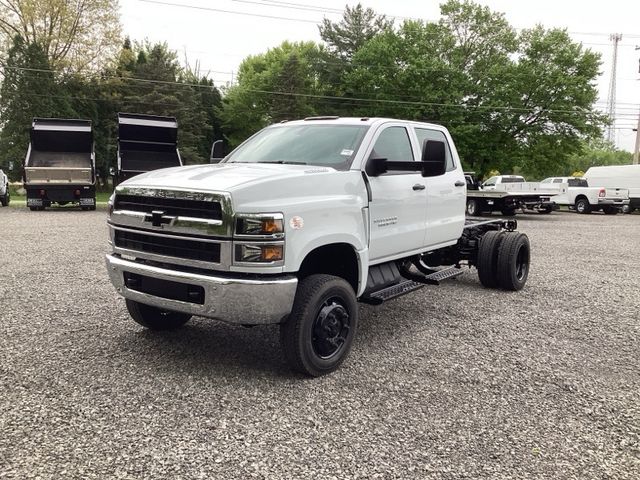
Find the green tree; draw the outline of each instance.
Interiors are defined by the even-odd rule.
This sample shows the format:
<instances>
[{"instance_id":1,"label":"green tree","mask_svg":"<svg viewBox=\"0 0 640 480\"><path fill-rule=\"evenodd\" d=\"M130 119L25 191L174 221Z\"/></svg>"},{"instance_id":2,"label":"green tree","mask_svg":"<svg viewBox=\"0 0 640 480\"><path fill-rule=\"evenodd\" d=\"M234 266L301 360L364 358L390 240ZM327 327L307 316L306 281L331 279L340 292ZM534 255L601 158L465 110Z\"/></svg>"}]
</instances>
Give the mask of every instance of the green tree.
<instances>
[{"instance_id":1,"label":"green tree","mask_svg":"<svg viewBox=\"0 0 640 480\"><path fill-rule=\"evenodd\" d=\"M29 143L29 132L33 117L75 117L75 112L71 104L68 92L51 70L45 50L40 45L33 43L27 44L21 37L16 36L8 52L3 82L0 91L0 160L6 169L9 162L13 162L15 168L11 175L14 180L19 176L19 167L23 165Z\"/></svg>"},{"instance_id":2,"label":"green tree","mask_svg":"<svg viewBox=\"0 0 640 480\"><path fill-rule=\"evenodd\" d=\"M302 118L322 112L319 106L321 102L317 96L323 91L318 74L318 66L324 52L319 46L312 42L291 43L285 42L261 55L250 56L243 61L239 69L238 84L227 89L220 112L229 142L235 146L259 129L271 123L284 120Z\"/></svg>"},{"instance_id":3,"label":"green tree","mask_svg":"<svg viewBox=\"0 0 640 480\"><path fill-rule=\"evenodd\" d=\"M318 28L322 39L328 46L329 53L340 59L349 61L358 50L368 41L383 32L392 29L393 21L388 19L383 15L378 15L370 8L364 8L360 3L353 7L346 6L342 19L338 22L333 22L326 18L323 19L322 23Z\"/></svg>"},{"instance_id":4,"label":"green tree","mask_svg":"<svg viewBox=\"0 0 640 480\"><path fill-rule=\"evenodd\" d=\"M117 0L93 0L73 1L51 0L0 0L0 49L3 44L8 45L15 36L20 36L26 44L39 44L53 68L77 71L90 67L96 70L113 57L120 43L120 26Z\"/></svg>"},{"instance_id":5,"label":"green tree","mask_svg":"<svg viewBox=\"0 0 640 480\"><path fill-rule=\"evenodd\" d=\"M633 159L633 154L629 152L617 149L611 144L601 139L596 139L592 141L581 145L581 149L569 156L564 172L567 176L573 172L578 171L586 172L590 167L595 166L622 165L631 164Z\"/></svg>"}]
</instances>

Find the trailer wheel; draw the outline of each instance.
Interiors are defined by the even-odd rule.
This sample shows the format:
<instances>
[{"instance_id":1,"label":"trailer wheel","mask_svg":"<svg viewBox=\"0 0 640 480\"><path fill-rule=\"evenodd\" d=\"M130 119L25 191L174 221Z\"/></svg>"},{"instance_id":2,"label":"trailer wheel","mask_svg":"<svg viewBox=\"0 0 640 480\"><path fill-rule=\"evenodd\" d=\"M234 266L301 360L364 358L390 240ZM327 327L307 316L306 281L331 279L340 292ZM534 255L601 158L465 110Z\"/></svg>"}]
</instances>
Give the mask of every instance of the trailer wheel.
<instances>
[{"instance_id":1,"label":"trailer wheel","mask_svg":"<svg viewBox=\"0 0 640 480\"><path fill-rule=\"evenodd\" d=\"M517 232L507 232L498 249L497 268L497 278L500 287L506 290L516 291L523 288L528 277L530 260L530 245L527 235Z\"/></svg>"},{"instance_id":2,"label":"trailer wheel","mask_svg":"<svg viewBox=\"0 0 640 480\"><path fill-rule=\"evenodd\" d=\"M467 199L467 214L470 216L477 216L481 215L482 212L480 208L480 203L477 199L469 198L471 199Z\"/></svg>"},{"instance_id":3,"label":"trailer wheel","mask_svg":"<svg viewBox=\"0 0 640 480\"><path fill-rule=\"evenodd\" d=\"M130 315L135 322L151 330L172 330L181 327L191 319L191 315L182 313L163 310L149 305L143 304L126 298L126 306Z\"/></svg>"},{"instance_id":4,"label":"trailer wheel","mask_svg":"<svg viewBox=\"0 0 640 480\"><path fill-rule=\"evenodd\" d=\"M291 313L286 321L280 325L280 338L286 361L292 369L313 377L327 374L337 369L347 356L350 350L356 333L358 321L358 308L354 291L349 283L339 277L322 274L316 274L302 279L299 284Z\"/></svg>"},{"instance_id":5,"label":"trailer wheel","mask_svg":"<svg viewBox=\"0 0 640 480\"><path fill-rule=\"evenodd\" d=\"M587 214L591 213L591 206L589 203L588 199L584 197L580 197L576 200L575 207L577 213L582 214Z\"/></svg>"},{"instance_id":6,"label":"trailer wheel","mask_svg":"<svg viewBox=\"0 0 640 480\"><path fill-rule=\"evenodd\" d=\"M476 267L478 271L479 280L484 287L489 288L496 288L498 284L497 272L498 252L504 237L504 232L500 231L488 231L481 239L479 244Z\"/></svg>"}]
</instances>

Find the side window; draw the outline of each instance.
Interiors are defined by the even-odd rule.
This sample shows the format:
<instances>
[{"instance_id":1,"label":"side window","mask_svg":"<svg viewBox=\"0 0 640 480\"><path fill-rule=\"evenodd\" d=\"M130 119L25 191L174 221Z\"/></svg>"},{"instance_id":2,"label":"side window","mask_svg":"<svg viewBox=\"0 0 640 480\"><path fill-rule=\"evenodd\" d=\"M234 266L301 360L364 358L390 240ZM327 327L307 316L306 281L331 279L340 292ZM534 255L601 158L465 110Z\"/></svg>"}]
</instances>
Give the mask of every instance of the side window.
<instances>
[{"instance_id":1,"label":"side window","mask_svg":"<svg viewBox=\"0 0 640 480\"><path fill-rule=\"evenodd\" d=\"M551 178L547 178L543 180L539 183L544 184L551 183L552 181L552 179Z\"/></svg>"},{"instance_id":2,"label":"side window","mask_svg":"<svg viewBox=\"0 0 640 480\"><path fill-rule=\"evenodd\" d=\"M495 177L491 177L483 183L487 186L493 186L496 184L497 178L497 177L493 176Z\"/></svg>"},{"instance_id":3,"label":"side window","mask_svg":"<svg viewBox=\"0 0 640 480\"><path fill-rule=\"evenodd\" d=\"M443 141L446 146L445 150L446 154L446 160L447 164L446 169L447 172L454 170L456 167L454 163L448 143L445 136L443 132L439 131L422 128L415 128L416 135L419 143L421 153L425 140L430 140Z\"/></svg>"},{"instance_id":4,"label":"side window","mask_svg":"<svg viewBox=\"0 0 640 480\"><path fill-rule=\"evenodd\" d=\"M553 183L563 183L563 179L561 178L557 178L553 180Z\"/></svg>"},{"instance_id":5,"label":"side window","mask_svg":"<svg viewBox=\"0 0 640 480\"><path fill-rule=\"evenodd\" d=\"M397 126L398 127L388 127L380 134L371 153L370 158L385 158L390 161L413 161L414 158L410 141L406 128Z\"/></svg>"}]
</instances>

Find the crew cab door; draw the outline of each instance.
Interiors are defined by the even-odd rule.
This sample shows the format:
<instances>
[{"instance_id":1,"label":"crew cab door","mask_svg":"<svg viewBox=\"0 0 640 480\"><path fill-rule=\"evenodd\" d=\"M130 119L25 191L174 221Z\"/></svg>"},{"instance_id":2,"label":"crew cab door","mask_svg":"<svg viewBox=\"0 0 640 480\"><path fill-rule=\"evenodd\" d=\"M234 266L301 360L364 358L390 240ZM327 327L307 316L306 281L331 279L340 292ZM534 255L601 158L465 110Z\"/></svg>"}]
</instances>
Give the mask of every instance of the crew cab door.
<instances>
[{"instance_id":1,"label":"crew cab door","mask_svg":"<svg viewBox=\"0 0 640 480\"><path fill-rule=\"evenodd\" d=\"M430 140L445 142L446 166L446 171L443 175L425 178L426 188L426 224L423 239L423 245L428 248L447 243L455 242L460 238L465 222L466 200L466 183L463 171L452 151L449 140L442 131L419 126L413 127L419 147L421 157L425 141Z\"/></svg>"},{"instance_id":2,"label":"crew cab door","mask_svg":"<svg viewBox=\"0 0 640 480\"><path fill-rule=\"evenodd\" d=\"M426 216L425 206L427 199L425 180L419 172L389 172L381 175L368 177L371 198L369 203L370 229L369 256L371 261L377 262L394 257L401 257L403 253L420 249L423 245ZM366 153L366 159L385 158L390 161L417 161L417 152L414 150L408 128L402 124L390 123L382 126L376 133Z\"/></svg>"}]
</instances>

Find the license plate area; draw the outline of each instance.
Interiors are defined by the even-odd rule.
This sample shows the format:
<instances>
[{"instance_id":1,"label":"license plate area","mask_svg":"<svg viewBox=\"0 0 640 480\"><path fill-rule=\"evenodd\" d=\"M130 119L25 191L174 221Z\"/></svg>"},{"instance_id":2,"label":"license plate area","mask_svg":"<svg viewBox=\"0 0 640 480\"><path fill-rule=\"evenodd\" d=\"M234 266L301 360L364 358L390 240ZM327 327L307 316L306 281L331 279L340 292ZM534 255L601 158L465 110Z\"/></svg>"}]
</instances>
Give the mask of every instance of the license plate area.
<instances>
[{"instance_id":1,"label":"license plate area","mask_svg":"<svg viewBox=\"0 0 640 480\"><path fill-rule=\"evenodd\" d=\"M127 289L163 298L190 303L203 305L205 298L204 288L200 286L161 279L124 271L123 273L125 285Z\"/></svg>"}]
</instances>

